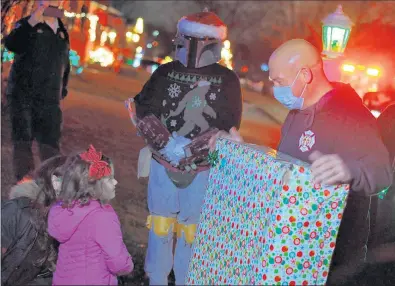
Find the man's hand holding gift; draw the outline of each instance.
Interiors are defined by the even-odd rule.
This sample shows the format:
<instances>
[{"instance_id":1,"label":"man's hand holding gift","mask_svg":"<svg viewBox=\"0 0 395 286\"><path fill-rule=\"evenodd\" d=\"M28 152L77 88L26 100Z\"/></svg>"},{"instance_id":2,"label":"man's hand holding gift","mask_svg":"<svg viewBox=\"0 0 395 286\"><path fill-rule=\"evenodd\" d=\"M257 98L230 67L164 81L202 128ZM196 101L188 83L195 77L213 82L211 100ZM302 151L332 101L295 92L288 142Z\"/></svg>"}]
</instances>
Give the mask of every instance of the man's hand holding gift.
<instances>
[{"instance_id":1,"label":"man's hand holding gift","mask_svg":"<svg viewBox=\"0 0 395 286\"><path fill-rule=\"evenodd\" d=\"M217 139L222 138L224 138L238 142L244 142L244 141L238 130L234 127L232 127L229 132L224 131L220 131L210 139L209 144L209 148L212 153L215 149Z\"/></svg>"},{"instance_id":2,"label":"man's hand holding gift","mask_svg":"<svg viewBox=\"0 0 395 286\"><path fill-rule=\"evenodd\" d=\"M318 151L314 151L309 157L312 163L311 167L311 171L314 178L315 183L325 185L346 184L350 183L352 178L350 170L340 156L333 154L324 155Z\"/></svg>"}]
</instances>

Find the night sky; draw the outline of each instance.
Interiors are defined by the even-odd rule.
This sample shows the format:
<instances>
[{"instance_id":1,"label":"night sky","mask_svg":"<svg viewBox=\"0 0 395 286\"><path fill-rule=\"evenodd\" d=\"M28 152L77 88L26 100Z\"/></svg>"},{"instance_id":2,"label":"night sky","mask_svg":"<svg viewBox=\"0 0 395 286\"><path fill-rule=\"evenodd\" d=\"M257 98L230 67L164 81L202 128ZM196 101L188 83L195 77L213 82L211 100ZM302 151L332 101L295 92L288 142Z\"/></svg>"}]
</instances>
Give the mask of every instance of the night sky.
<instances>
[{"instance_id":1,"label":"night sky","mask_svg":"<svg viewBox=\"0 0 395 286\"><path fill-rule=\"evenodd\" d=\"M389 1L266 1L190 1L176 1L137 1L126 0L122 1L116 1L115 6L127 16L131 18L144 17L145 23L149 23L172 33L176 32L177 21L184 15L200 11L209 2L213 3L219 15L230 27L228 36L233 45L245 44L249 47L252 57L258 60L267 58L267 54L271 48L265 39L270 38L282 43L290 38L304 38L309 32L306 23L311 24L317 32L321 34L321 20L336 10L337 5L342 4L344 12L350 17L353 22L367 22L380 18L387 22L395 23L395 5ZM235 17L228 14L235 7Z\"/></svg>"}]
</instances>

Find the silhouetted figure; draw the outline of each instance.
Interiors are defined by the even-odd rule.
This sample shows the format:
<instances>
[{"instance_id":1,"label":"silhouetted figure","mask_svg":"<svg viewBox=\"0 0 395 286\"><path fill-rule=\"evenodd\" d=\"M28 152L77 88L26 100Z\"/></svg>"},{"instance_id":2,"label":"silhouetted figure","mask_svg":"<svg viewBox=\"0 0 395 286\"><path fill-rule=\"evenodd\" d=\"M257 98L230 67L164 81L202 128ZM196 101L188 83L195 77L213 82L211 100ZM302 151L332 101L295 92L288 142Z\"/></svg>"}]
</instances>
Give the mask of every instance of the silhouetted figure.
<instances>
[{"instance_id":1,"label":"silhouetted figure","mask_svg":"<svg viewBox=\"0 0 395 286\"><path fill-rule=\"evenodd\" d=\"M34 169L34 163L32 151L32 143L34 139L39 143L40 157L42 161L55 155L59 154L59 144L61 133L62 112L60 106L60 102L67 94L67 87L70 69L69 54L69 36L61 20L56 18L42 16L50 1L41 1L40 6L33 14L18 21L14 29L4 40L5 47L16 54L10 71L6 95L10 110L12 129L12 140L14 148L13 160L16 179L21 180L30 170ZM50 4L56 6L56 1L51 1Z\"/></svg>"}]
</instances>

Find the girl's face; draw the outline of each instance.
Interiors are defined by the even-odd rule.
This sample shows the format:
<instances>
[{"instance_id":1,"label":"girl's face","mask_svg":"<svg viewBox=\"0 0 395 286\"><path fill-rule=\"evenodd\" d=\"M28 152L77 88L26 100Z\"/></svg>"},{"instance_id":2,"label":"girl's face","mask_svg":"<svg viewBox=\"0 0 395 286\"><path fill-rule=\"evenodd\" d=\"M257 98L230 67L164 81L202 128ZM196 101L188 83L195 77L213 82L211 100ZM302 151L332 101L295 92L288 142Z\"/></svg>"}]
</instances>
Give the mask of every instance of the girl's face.
<instances>
[{"instance_id":1,"label":"girl's face","mask_svg":"<svg viewBox=\"0 0 395 286\"><path fill-rule=\"evenodd\" d=\"M114 177L110 176L112 177L106 177L102 179L103 193L102 195L104 200L110 200L114 198L115 196L115 188L118 182L117 181Z\"/></svg>"}]
</instances>

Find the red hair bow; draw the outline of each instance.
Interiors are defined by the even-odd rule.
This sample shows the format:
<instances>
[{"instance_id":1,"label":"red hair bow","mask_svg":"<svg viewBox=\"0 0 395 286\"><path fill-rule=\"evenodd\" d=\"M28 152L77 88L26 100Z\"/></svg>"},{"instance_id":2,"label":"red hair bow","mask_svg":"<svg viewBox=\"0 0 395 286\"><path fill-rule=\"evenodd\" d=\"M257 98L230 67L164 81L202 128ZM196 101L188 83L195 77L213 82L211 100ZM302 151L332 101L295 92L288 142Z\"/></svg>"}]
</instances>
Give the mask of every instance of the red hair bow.
<instances>
[{"instance_id":1,"label":"red hair bow","mask_svg":"<svg viewBox=\"0 0 395 286\"><path fill-rule=\"evenodd\" d=\"M89 163L90 163L89 172L89 177L97 180L103 178L103 177L111 175L112 171L110 165L106 162L102 160L102 153L97 151L96 150L93 146L94 145L90 145L87 151L80 154L80 158L85 161Z\"/></svg>"}]
</instances>

